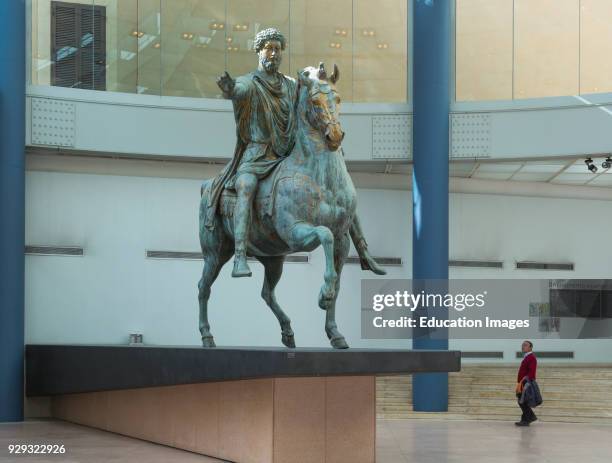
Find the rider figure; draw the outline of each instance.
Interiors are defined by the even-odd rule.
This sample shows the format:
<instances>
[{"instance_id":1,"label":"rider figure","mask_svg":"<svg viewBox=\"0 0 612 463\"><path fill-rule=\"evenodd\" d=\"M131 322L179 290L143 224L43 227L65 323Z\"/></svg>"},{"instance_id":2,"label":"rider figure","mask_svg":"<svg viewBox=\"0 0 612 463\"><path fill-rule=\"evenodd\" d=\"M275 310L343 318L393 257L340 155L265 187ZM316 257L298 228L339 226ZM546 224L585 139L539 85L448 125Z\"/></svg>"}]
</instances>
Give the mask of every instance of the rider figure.
<instances>
[{"instance_id":1,"label":"rider figure","mask_svg":"<svg viewBox=\"0 0 612 463\"><path fill-rule=\"evenodd\" d=\"M270 28L261 31L255 36L254 47L259 59L258 69L234 80L227 72L216 80L224 97L232 100L237 130L237 144L232 162L228 164L214 182L206 222L209 228L213 227L217 203L223 188L235 189L237 197L234 213L235 258L232 276L237 277L252 276L246 260L246 255L253 200L260 179L268 175L284 157L289 155L294 145L296 124L294 107L297 96L295 79L280 73L279 68L286 40L278 30ZM356 215L349 231L359 255L362 268L381 274L385 273L369 254Z\"/></svg>"}]
</instances>

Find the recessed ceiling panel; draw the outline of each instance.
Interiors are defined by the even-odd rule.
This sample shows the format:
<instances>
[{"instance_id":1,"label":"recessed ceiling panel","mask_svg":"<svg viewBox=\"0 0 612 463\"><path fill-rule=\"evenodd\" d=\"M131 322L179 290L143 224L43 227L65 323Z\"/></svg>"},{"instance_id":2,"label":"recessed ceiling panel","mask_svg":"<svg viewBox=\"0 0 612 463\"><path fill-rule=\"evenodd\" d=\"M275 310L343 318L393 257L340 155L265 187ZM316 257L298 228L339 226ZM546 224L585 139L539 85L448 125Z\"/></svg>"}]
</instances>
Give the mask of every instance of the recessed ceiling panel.
<instances>
[{"instance_id":1,"label":"recessed ceiling panel","mask_svg":"<svg viewBox=\"0 0 612 463\"><path fill-rule=\"evenodd\" d=\"M487 162L480 165L477 171L479 173L513 173L520 169L523 163L511 163L507 162L491 163Z\"/></svg>"},{"instance_id":2,"label":"recessed ceiling panel","mask_svg":"<svg viewBox=\"0 0 612 463\"><path fill-rule=\"evenodd\" d=\"M471 178L487 179L496 180L508 180L512 176L512 172L480 172L479 168L472 176Z\"/></svg>"},{"instance_id":3,"label":"recessed ceiling panel","mask_svg":"<svg viewBox=\"0 0 612 463\"><path fill-rule=\"evenodd\" d=\"M551 180L551 183L562 184L584 184L588 181L593 179L594 174L588 173L570 173L564 172Z\"/></svg>"},{"instance_id":4,"label":"recessed ceiling panel","mask_svg":"<svg viewBox=\"0 0 612 463\"><path fill-rule=\"evenodd\" d=\"M545 182L550 179L553 174L545 172L523 172L522 170L512 176L511 181L524 181L541 182Z\"/></svg>"},{"instance_id":5,"label":"recessed ceiling panel","mask_svg":"<svg viewBox=\"0 0 612 463\"><path fill-rule=\"evenodd\" d=\"M551 176L556 173L560 171L568 162L560 162L556 163L552 161L549 162L526 162L520 170L519 172L520 174L527 173L546 173Z\"/></svg>"}]
</instances>

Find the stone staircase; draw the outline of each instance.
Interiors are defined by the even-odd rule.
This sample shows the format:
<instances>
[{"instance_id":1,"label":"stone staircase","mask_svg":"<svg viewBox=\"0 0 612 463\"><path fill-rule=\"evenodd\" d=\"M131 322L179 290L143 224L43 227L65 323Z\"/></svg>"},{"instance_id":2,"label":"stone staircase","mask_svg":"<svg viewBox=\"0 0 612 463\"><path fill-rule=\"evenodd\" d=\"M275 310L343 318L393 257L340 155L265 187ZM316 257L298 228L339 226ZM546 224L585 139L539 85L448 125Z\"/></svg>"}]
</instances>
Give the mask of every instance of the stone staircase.
<instances>
[{"instance_id":1,"label":"stone staircase","mask_svg":"<svg viewBox=\"0 0 612 463\"><path fill-rule=\"evenodd\" d=\"M410 375L387 376L377 378L377 414L379 419L467 419L516 421L521 414L514 393L518 365L492 364L464 364L460 372L449 374L449 411L444 413L416 412L412 411L412 383ZM549 364L541 362L537 372L537 380L542 392L544 403L534 411L542 422L580 422L612 424L612 364L583 364L579 365Z\"/></svg>"}]
</instances>

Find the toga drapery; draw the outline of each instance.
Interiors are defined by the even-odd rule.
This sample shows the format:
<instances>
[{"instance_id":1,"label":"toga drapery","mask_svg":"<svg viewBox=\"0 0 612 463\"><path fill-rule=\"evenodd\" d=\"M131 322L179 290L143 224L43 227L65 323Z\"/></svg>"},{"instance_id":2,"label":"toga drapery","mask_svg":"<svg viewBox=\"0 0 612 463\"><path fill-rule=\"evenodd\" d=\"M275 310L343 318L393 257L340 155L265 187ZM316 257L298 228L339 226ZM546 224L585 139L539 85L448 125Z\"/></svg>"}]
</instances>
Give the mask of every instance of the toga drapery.
<instances>
[{"instance_id":1,"label":"toga drapery","mask_svg":"<svg viewBox=\"0 0 612 463\"><path fill-rule=\"evenodd\" d=\"M233 103L236 125L237 139L233 159L223 169L213 182L207 206L205 226L210 229L214 228L214 219L223 188L233 189L235 180L241 173L252 173L259 179L268 175L281 160L290 154L295 142L295 129L296 125L294 109L297 96L295 80L280 73L276 82L272 84L264 78L263 72L259 70L237 78L231 98Z\"/></svg>"}]
</instances>

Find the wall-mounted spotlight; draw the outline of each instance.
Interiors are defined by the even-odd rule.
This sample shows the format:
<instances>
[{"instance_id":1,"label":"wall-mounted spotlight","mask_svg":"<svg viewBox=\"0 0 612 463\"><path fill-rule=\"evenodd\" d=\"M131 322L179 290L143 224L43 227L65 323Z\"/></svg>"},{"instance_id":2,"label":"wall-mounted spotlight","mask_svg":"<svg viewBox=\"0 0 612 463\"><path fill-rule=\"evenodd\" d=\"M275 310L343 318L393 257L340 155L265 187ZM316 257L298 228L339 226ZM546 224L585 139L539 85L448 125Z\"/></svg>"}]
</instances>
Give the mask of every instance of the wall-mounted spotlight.
<instances>
[{"instance_id":1,"label":"wall-mounted spotlight","mask_svg":"<svg viewBox=\"0 0 612 463\"><path fill-rule=\"evenodd\" d=\"M214 30L223 30L225 26L225 24L220 22L214 21L209 24L209 29Z\"/></svg>"},{"instance_id":2,"label":"wall-mounted spotlight","mask_svg":"<svg viewBox=\"0 0 612 463\"><path fill-rule=\"evenodd\" d=\"M233 25L233 30L236 32L240 32L247 31L248 29L248 23L239 23Z\"/></svg>"},{"instance_id":3,"label":"wall-mounted spotlight","mask_svg":"<svg viewBox=\"0 0 612 463\"><path fill-rule=\"evenodd\" d=\"M588 170L592 172L592 173L596 173L598 170L598 169L593 162L592 158L588 157L590 158L585 159L585 161L584 161L587 166Z\"/></svg>"},{"instance_id":4,"label":"wall-mounted spotlight","mask_svg":"<svg viewBox=\"0 0 612 463\"><path fill-rule=\"evenodd\" d=\"M605 169L610 169L612 166L612 158L611 156L607 156L607 158L602 163L602 168Z\"/></svg>"}]
</instances>

